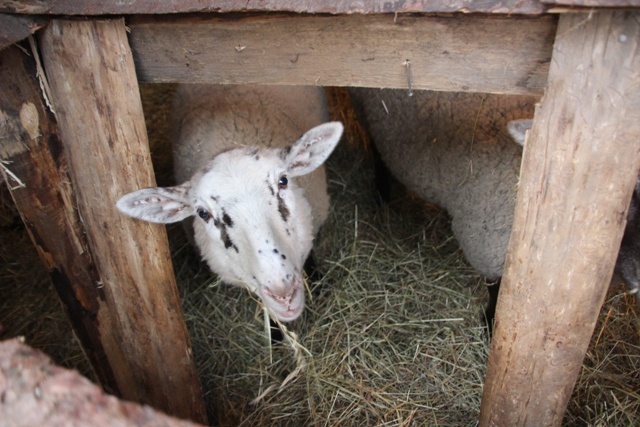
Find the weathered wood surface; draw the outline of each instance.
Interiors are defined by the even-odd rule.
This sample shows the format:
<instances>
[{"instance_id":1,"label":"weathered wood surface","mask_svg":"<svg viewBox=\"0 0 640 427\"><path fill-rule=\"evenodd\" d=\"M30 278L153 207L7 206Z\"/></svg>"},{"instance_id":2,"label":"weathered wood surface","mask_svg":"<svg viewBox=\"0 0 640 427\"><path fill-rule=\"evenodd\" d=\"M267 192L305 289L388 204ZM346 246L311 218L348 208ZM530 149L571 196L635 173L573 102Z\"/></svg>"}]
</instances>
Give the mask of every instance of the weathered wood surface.
<instances>
[{"instance_id":1,"label":"weathered wood surface","mask_svg":"<svg viewBox=\"0 0 640 427\"><path fill-rule=\"evenodd\" d=\"M640 0L541 0L541 3L551 6L562 6L583 7L596 8L601 7L608 8L617 7L615 8L636 7L640 7Z\"/></svg>"},{"instance_id":2,"label":"weathered wood surface","mask_svg":"<svg viewBox=\"0 0 640 427\"><path fill-rule=\"evenodd\" d=\"M538 14L545 11L545 6L538 0L489 0L479 1L457 0L429 0L399 1L377 0L358 1L344 0L250 0L244 1L228 0L132 0L117 2L109 0L0 0L0 11L15 13L81 15L130 14L155 14L197 12L249 12L254 11L344 14L361 13L379 13L454 12L508 14Z\"/></svg>"},{"instance_id":3,"label":"weathered wood surface","mask_svg":"<svg viewBox=\"0 0 640 427\"><path fill-rule=\"evenodd\" d=\"M100 302L104 297L96 284L100 281L84 233L82 223L76 210L75 197L68 173L68 164L57 134L57 127L52 113L47 109L41 95L33 56L13 45L0 53L0 132L0 160L7 161L6 166L21 182L16 181L9 176L5 177L17 208L44 265L47 270L73 326L74 330L102 385L110 393L119 394L119 388L108 360L107 352L116 353L120 351L116 341L107 341L101 336L100 323L104 327L110 323L110 319L100 312Z\"/></svg>"},{"instance_id":4,"label":"weathered wood surface","mask_svg":"<svg viewBox=\"0 0 640 427\"><path fill-rule=\"evenodd\" d=\"M599 12L592 14L568 14L561 17L549 77L549 87L536 113L534 125L527 140L524 153L514 222L499 301L481 411L481 426L559 426L562 420L612 274L624 227L629 200L640 169L640 12Z\"/></svg>"},{"instance_id":5,"label":"weathered wood surface","mask_svg":"<svg viewBox=\"0 0 640 427\"><path fill-rule=\"evenodd\" d=\"M134 427L196 427L201 425L167 416L149 407L119 400L115 397L107 395L98 387L76 372L55 366L46 355L31 348L17 339L0 341L0 425L15 427L52 426L82 426L105 427L125 426Z\"/></svg>"},{"instance_id":6,"label":"weathered wood surface","mask_svg":"<svg viewBox=\"0 0 640 427\"><path fill-rule=\"evenodd\" d=\"M41 36L41 49L64 150L69 162L69 173L76 196L77 207L101 282L92 283L100 297L97 301L99 336L103 343L121 395L126 399L149 404L172 415L200 422L206 421L203 401L171 264L165 228L132 219L120 214L115 207L115 201L123 194L135 189L155 185L138 87L123 20L99 21L63 21L53 20Z\"/></svg>"},{"instance_id":7,"label":"weathered wood surface","mask_svg":"<svg viewBox=\"0 0 640 427\"><path fill-rule=\"evenodd\" d=\"M26 38L45 25L47 21L41 17L27 16L18 16L3 14L0 13L0 50L5 48Z\"/></svg>"},{"instance_id":8,"label":"weathered wood surface","mask_svg":"<svg viewBox=\"0 0 640 427\"><path fill-rule=\"evenodd\" d=\"M236 16L232 18L204 15L180 19L131 19L128 24L139 80L146 82L251 83L306 85L408 88L406 60L410 60L410 80L414 89L526 94L541 95L545 86L557 20L551 16L535 18L504 18L469 16L443 17L343 16Z\"/></svg>"}]
</instances>

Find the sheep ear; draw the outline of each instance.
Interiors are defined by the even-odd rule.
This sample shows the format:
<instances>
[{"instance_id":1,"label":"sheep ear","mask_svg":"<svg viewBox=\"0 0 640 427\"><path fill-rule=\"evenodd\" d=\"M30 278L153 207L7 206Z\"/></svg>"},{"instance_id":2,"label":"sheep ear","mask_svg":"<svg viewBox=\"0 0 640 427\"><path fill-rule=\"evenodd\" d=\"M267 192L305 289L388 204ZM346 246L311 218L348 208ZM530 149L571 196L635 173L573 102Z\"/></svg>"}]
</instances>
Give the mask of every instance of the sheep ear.
<instances>
[{"instance_id":1,"label":"sheep ear","mask_svg":"<svg viewBox=\"0 0 640 427\"><path fill-rule=\"evenodd\" d=\"M307 132L298 140L292 145L283 150L283 156L287 165L289 175L293 177L308 174L320 166L329 156L339 141L343 131L343 125L339 122L329 122L313 128Z\"/></svg>"},{"instance_id":2,"label":"sheep ear","mask_svg":"<svg viewBox=\"0 0 640 427\"><path fill-rule=\"evenodd\" d=\"M150 188L142 189L125 195L116 202L116 207L123 213L129 216L153 223L172 223L180 221L192 215L193 212L187 198L187 193L190 187L190 183L186 183L179 186L162 188L163 187Z\"/></svg>"},{"instance_id":3,"label":"sheep ear","mask_svg":"<svg viewBox=\"0 0 640 427\"><path fill-rule=\"evenodd\" d=\"M524 147L525 141L526 132L532 127L533 120L529 119L523 119L519 120L515 120L511 121L507 124L507 128L509 133L516 143L523 147Z\"/></svg>"}]
</instances>

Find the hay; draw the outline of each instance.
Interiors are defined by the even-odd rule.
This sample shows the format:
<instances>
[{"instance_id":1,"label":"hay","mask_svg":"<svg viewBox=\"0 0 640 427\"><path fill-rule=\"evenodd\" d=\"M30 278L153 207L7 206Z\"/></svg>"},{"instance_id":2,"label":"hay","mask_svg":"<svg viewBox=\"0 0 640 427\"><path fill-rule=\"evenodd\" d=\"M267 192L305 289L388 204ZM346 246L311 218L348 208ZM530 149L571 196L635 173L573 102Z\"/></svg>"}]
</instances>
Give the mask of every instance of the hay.
<instances>
[{"instance_id":1,"label":"hay","mask_svg":"<svg viewBox=\"0 0 640 427\"><path fill-rule=\"evenodd\" d=\"M287 342L270 346L264 334L264 318L258 303L247 291L220 283L199 259L178 225L168 227L173 260L211 422L221 426L349 426L353 425L418 426L476 426L488 349L480 316L485 297L482 279L466 264L451 234L446 216L437 210L427 210L408 198L383 208L375 202L370 155L343 142L328 163L332 210L328 223L324 226L313 250L323 279L309 283L311 292L303 318L288 326L308 353L304 353L306 366L280 392L278 388L299 364ZM613 288L605 304L563 424L569 426L640 425L640 337L633 296L624 295L624 287ZM79 367L83 373L90 372L43 271L23 228L14 224L1 227L0 276L0 338L26 334L27 342L53 355L55 362ZM171 183L167 120L171 86L143 86L145 107L159 183ZM250 403L273 387L257 404Z\"/></svg>"}]
</instances>

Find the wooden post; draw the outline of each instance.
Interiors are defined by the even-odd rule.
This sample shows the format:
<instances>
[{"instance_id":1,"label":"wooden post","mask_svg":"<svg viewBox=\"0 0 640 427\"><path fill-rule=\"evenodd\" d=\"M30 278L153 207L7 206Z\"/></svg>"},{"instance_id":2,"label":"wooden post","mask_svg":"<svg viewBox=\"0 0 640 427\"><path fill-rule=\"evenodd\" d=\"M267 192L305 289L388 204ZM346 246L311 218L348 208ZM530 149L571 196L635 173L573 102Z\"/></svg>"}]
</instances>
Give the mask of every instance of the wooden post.
<instances>
[{"instance_id":1,"label":"wooden post","mask_svg":"<svg viewBox=\"0 0 640 427\"><path fill-rule=\"evenodd\" d=\"M556 426L560 425L594 328L613 270L625 223L628 204L640 167L640 13L603 11L590 14L568 14L561 16L551 64L547 91L536 113L534 125L526 142L514 221L500 297L498 302L495 328L480 416L480 426Z\"/></svg>"},{"instance_id":2,"label":"wooden post","mask_svg":"<svg viewBox=\"0 0 640 427\"><path fill-rule=\"evenodd\" d=\"M117 351L115 343L103 342L100 337L98 316L100 292L95 283L99 281L95 266L87 249L87 242L73 202L75 196L69 182L67 162L58 138L55 120L42 99L33 56L25 53L16 46L11 46L0 52L0 115L5 126L0 139L0 159L7 161L6 167L19 181L5 174L14 201L23 221L61 299L75 333L92 365L99 381L107 392L114 394L120 393L105 351L105 345Z\"/></svg>"},{"instance_id":3,"label":"wooden post","mask_svg":"<svg viewBox=\"0 0 640 427\"><path fill-rule=\"evenodd\" d=\"M79 217L99 280L86 285L94 288L98 332L109 364L122 397L151 405L172 415L200 422L206 422L204 405L175 281L164 227L133 220L120 214L115 207L115 200L131 190L155 185L138 86L124 23L121 19L105 21L52 21L41 36L41 47L53 105L58 123L64 153L67 157Z\"/></svg>"}]
</instances>

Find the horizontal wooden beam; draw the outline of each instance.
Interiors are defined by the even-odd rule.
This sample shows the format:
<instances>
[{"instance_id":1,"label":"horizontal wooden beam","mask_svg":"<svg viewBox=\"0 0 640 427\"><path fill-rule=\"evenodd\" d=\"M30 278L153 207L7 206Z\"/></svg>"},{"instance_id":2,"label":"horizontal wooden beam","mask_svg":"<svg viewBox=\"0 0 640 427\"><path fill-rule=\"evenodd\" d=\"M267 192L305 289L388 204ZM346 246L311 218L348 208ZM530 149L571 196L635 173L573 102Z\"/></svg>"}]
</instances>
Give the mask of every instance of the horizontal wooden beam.
<instances>
[{"instance_id":1,"label":"horizontal wooden beam","mask_svg":"<svg viewBox=\"0 0 640 427\"><path fill-rule=\"evenodd\" d=\"M244 1L230 0L132 0L117 2L110 0L0 0L0 11L14 13L82 15L129 14L157 14L199 12L245 12L250 11L346 14L359 13L417 13L424 12L435 13L439 12L448 13L456 12L473 13L518 14L539 14L545 12L545 7L540 0L488 0L471 2L467 0L416 0L409 2L403 1L371 0L354 2L350 0L248 0Z\"/></svg>"},{"instance_id":2,"label":"horizontal wooden beam","mask_svg":"<svg viewBox=\"0 0 640 427\"><path fill-rule=\"evenodd\" d=\"M292 15L224 16L202 15L177 19L145 17L130 19L130 39L139 79L145 82L177 82L234 84L247 83L408 88L409 84L416 89L541 95L545 87L557 20L552 16L529 18L516 17L508 18L462 15L446 17L375 15L327 16Z\"/></svg>"},{"instance_id":3,"label":"horizontal wooden beam","mask_svg":"<svg viewBox=\"0 0 640 427\"><path fill-rule=\"evenodd\" d=\"M599 0L541 0L541 3L551 6L564 6L586 8L595 8L599 7L614 8L640 7L640 0L605 0L607 1Z\"/></svg>"}]
</instances>

